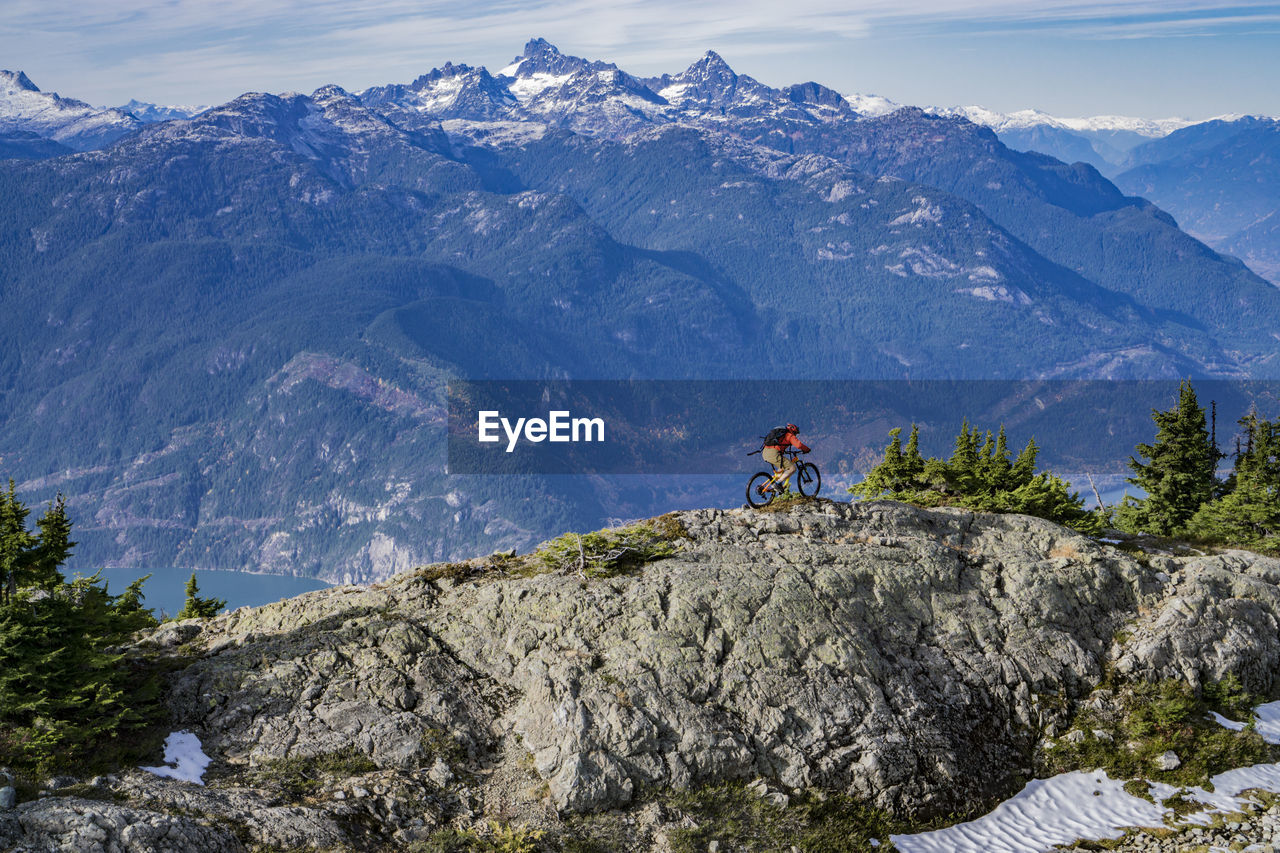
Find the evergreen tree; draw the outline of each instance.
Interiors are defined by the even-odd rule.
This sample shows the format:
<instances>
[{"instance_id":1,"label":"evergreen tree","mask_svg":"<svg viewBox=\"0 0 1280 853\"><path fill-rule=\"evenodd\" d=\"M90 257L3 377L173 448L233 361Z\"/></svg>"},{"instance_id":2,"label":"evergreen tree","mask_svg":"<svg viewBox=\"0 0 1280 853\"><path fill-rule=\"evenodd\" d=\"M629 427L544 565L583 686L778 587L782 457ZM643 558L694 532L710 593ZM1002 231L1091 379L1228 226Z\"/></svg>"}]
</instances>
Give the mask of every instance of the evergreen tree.
<instances>
[{"instance_id":1,"label":"evergreen tree","mask_svg":"<svg viewBox=\"0 0 1280 853\"><path fill-rule=\"evenodd\" d=\"M36 538L27 530L26 519L30 510L16 498L14 481L10 478L8 492L0 492L0 587L0 601L10 602L21 581L22 574L31 560Z\"/></svg>"},{"instance_id":2,"label":"evergreen tree","mask_svg":"<svg viewBox=\"0 0 1280 853\"><path fill-rule=\"evenodd\" d=\"M1245 546L1273 553L1280 553L1280 418L1273 422L1260 419L1254 411L1239 420L1245 432L1245 440L1236 458L1234 468L1224 487L1226 493L1201 507L1186 525L1188 534L1206 541Z\"/></svg>"},{"instance_id":3,"label":"evergreen tree","mask_svg":"<svg viewBox=\"0 0 1280 853\"><path fill-rule=\"evenodd\" d=\"M66 582L58 567L70 557L76 543L70 540L71 522L66 512L65 499L60 493L49 506L46 512L37 522L39 545L33 551L24 577L19 581L50 591Z\"/></svg>"},{"instance_id":4,"label":"evergreen tree","mask_svg":"<svg viewBox=\"0 0 1280 853\"><path fill-rule=\"evenodd\" d=\"M1213 498L1219 485L1215 476L1216 466L1221 455L1211 442L1206 423L1205 410L1199 405L1191 382L1185 381L1180 384L1178 403L1171 410L1151 412L1158 433L1153 444L1138 444L1137 453L1149 461L1144 463L1131 456L1129 464L1135 475L1127 481L1145 490L1147 497L1140 500L1130 498L1118 508L1117 518L1122 528L1135 532L1146 532L1162 535L1171 535L1179 531L1201 506Z\"/></svg>"},{"instance_id":5,"label":"evergreen tree","mask_svg":"<svg viewBox=\"0 0 1280 853\"><path fill-rule=\"evenodd\" d=\"M904 463L904 470L909 478L916 478L924 471L925 461L919 452L919 433L918 426L913 422L906 448L903 453Z\"/></svg>"},{"instance_id":6,"label":"evergreen tree","mask_svg":"<svg viewBox=\"0 0 1280 853\"><path fill-rule=\"evenodd\" d=\"M971 492L980 480L980 460L976 428L972 428L966 418L962 424L961 430L955 440L953 453L948 462L951 486L956 490L962 492Z\"/></svg>"},{"instance_id":7,"label":"evergreen tree","mask_svg":"<svg viewBox=\"0 0 1280 853\"><path fill-rule=\"evenodd\" d=\"M127 586L125 592L115 598L111 608L117 619L117 627L126 635L154 626L156 622L151 610L143 606L142 586L152 576L149 574L135 580Z\"/></svg>"},{"instance_id":8,"label":"evergreen tree","mask_svg":"<svg viewBox=\"0 0 1280 853\"><path fill-rule=\"evenodd\" d=\"M907 463L902 450L900 438L901 428L890 429L890 443L886 446L882 460L864 480L860 487L870 497L886 492L891 492L910 487L911 479L907 471Z\"/></svg>"},{"instance_id":9,"label":"evergreen tree","mask_svg":"<svg viewBox=\"0 0 1280 853\"><path fill-rule=\"evenodd\" d=\"M182 609L176 617L178 620L192 618L207 618L215 615L226 606L226 601L221 599L200 597L195 572L193 571L185 587L186 598Z\"/></svg>"},{"instance_id":10,"label":"evergreen tree","mask_svg":"<svg viewBox=\"0 0 1280 853\"><path fill-rule=\"evenodd\" d=\"M965 419L955 441L953 454L948 461L937 458L922 459L918 447L918 432L915 425L905 451L900 444L900 429L894 429L883 460L849 491L864 498L887 497L926 506L948 504L988 511L1014 512L1040 516L1090 533L1101 529L1102 517L1084 510L1078 494L1070 492L1065 481L1047 472L1036 473L1037 445L1032 438L1015 461L1011 461L1007 437L1003 425L994 437L988 430L979 446L979 431Z\"/></svg>"},{"instance_id":11,"label":"evergreen tree","mask_svg":"<svg viewBox=\"0 0 1280 853\"><path fill-rule=\"evenodd\" d=\"M984 490L992 494L1010 487L1010 478L1012 467L1005 429L1002 424L993 442L991 432L987 432L982 454L981 471Z\"/></svg>"},{"instance_id":12,"label":"evergreen tree","mask_svg":"<svg viewBox=\"0 0 1280 853\"><path fill-rule=\"evenodd\" d=\"M1039 450L1034 438L1032 437L1012 465L1010 476L1010 481L1015 487L1029 483L1034 478Z\"/></svg>"},{"instance_id":13,"label":"evergreen tree","mask_svg":"<svg viewBox=\"0 0 1280 853\"><path fill-rule=\"evenodd\" d=\"M157 624L149 611L142 607L141 580L120 597L110 596L99 575L67 582L58 569L73 547L65 504L60 496L37 523L38 534L32 534L24 524L29 511L17 497L11 481L9 491L0 494L0 553L12 591L0 605L0 763L44 771L80 761L105 740L137 724L141 716L134 706L145 704L142 696L124 697L131 675L117 649L134 631Z\"/></svg>"}]
</instances>

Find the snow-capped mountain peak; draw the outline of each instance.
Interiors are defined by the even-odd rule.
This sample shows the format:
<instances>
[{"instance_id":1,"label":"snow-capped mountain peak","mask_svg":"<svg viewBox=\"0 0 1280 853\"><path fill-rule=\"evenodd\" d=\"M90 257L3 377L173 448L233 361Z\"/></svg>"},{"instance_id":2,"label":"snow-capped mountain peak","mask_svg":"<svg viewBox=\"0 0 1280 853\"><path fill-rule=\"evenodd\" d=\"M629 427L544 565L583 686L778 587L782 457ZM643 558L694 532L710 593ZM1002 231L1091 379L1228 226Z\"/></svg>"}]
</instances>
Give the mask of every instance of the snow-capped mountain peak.
<instances>
[{"instance_id":1,"label":"snow-capped mountain peak","mask_svg":"<svg viewBox=\"0 0 1280 853\"><path fill-rule=\"evenodd\" d=\"M537 75L549 75L561 77L582 71L605 70L618 70L615 64L589 60L561 53L558 48L542 38L533 38L526 44L524 52L499 72L498 77L531 78Z\"/></svg>"},{"instance_id":2,"label":"snow-capped mountain peak","mask_svg":"<svg viewBox=\"0 0 1280 853\"><path fill-rule=\"evenodd\" d=\"M10 90L14 90L34 92L40 92L37 86L21 71L14 72L7 70L0 70L0 91Z\"/></svg>"},{"instance_id":3,"label":"snow-capped mountain peak","mask_svg":"<svg viewBox=\"0 0 1280 853\"><path fill-rule=\"evenodd\" d=\"M615 64L589 60L561 53L558 48L542 38L534 38L527 43L522 54L514 58L510 64L499 71L497 78L508 84L509 91L519 102L527 104L545 90L562 86L574 75L586 72L619 71Z\"/></svg>"},{"instance_id":4,"label":"snow-capped mountain peak","mask_svg":"<svg viewBox=\"0 0 1280 853\"><path fill-rule=\"evenodd\" d=\"M462 77L476 70L470 66L462 63L455 65L450 61L446 61L441 67L434 68L429 72L418 77L408 87L418 91L429 88L442 80ZM487 75L487 71L483 72Z\"/></svg>"},{"instance_id":5,"label":"snow-capped mountain peak","mask_svg":"<svg viewBox=\"0 0 1280 853\"><path fill-rule=\"evenodd\" d=\"M730 75L736 77L736 75L725 60L715 50L708 50L686 70L686 74L693 72L697 69L704 69L713 73Z\"/></svg>"},{"instance_id":6,"label":"snow-capped mountain peak","mask_svg":"<svg viewBox=\"0 0 1280 853\"><path fill-rule=\"evenodd\" d=\"M143 144L181 140L187 142L210 142L222 145L260 145L265 141L279 145L311 160L323 162L331 175L345 181L352 180L351 164L362 161L371 150L394 147L439 153L449 151L448 143L437 123L433 123L434 135L397 126L380 113L363 105L358 98L337 85L329 84L318 89L310 95L247 93L227 103L208 110L191 119L149 125L139 137Z\"/></svg>"},{"instance_id":7,"label":"snow-capped mountain peak","mask_svg":"<svg viewBox=\"0 0 1280 853\"><path fill-rule=\"evenodd\" d=\"M804 83L780 91L734 71L720 54L710 49L679 74L643 79L621 70L614 64L567 55L544 38L533 38L525 46L523 53L495 75L483 68L447 62L409 83L374 87L357 94L360 102L404 128L415 129L422 123L446 127L450 135L465 143L496 144L529 137L529 132L511 133L508 125L523 123L530 132L550 126L564 127L579 133L620 138L650 125L679 124L720 127L730 118L754 121L780 121L805 126L891 112L898 105L876 96L854 96L851 100L818 83Z\"/></svg>"},{"instance_id":8,"label":"snow-capped mountain peak","mask_svg":"<svg viewBox=\"0 0 1280 853\"><path fill-rule=\"evenodd\" d=\"M858 114L867 117L883 116L901 109L903 105L880 95L870 94L852 94L844 96Z\"/></svg>"},{"instance_id":9,"label":"snow-capped mountain peak","mask_svg":"<svg viewBox=\"0 0 1280 853\"><path fill-rule=\"evenodd\" d=\"M88 150L101 147L141 126L141 121L128 113L113 109L100 109L80 101L41 91L22 71L2 71L0 75L0 132L32 132L43 138L55 140L75 150Z\"/></svg>"},{"instance_id":10,"label":"snow-capped mountain peak","mask_svg":"<svg viewBox=\"0 0 1280 853\"><path fill-rule=\"evenodd\" d=\"M492 76L485 68L447 62L442 66L420 76L408 85L396 84L371 88L359 93L358 98L364 106L377 110L404 127L421 130L430 127L433 131L440 120L501 121L522 119L518 99L508 87L511 78Z\"/></svg>"},{"instance_id":11,"label":"snow-capped mountain peak","mask_svg":"<svg viewBox=\"0 0 1280 853\"><path fill-rule=\"evenodd\" d=\"M671 79L681 86L696 86L704 90L732 88L738 80L738 76L723 58L716 51L708 50L703 56L693 63L682 73Z\"/></svg>"},{"instance_id":12,"label":"snow-capped mountain peak","mask_svg":"<svg viewBox=\"0 0 1280 853\"><path fill-rule=\"evenodd\" d=\"M673 104L684 107L721 109L747 101L763 101L781 99L782 94L745 75L738 75L717 52L710 50L675 77L667 74L646 83L662 97Z\"/></svg>"},{"instance_id":13,"label":"snow-capped mountain peak","mask_svg":"<svg viewBox=\"0 0 1280 853\"><path fill-rule=\"evenodd\" d=\"M131 99L130 101L115 108L123 112L129 113L145 123L152 123L164 121L188 119L208 109L208 105L163 105Z\"/></svg>"}]
</instances>

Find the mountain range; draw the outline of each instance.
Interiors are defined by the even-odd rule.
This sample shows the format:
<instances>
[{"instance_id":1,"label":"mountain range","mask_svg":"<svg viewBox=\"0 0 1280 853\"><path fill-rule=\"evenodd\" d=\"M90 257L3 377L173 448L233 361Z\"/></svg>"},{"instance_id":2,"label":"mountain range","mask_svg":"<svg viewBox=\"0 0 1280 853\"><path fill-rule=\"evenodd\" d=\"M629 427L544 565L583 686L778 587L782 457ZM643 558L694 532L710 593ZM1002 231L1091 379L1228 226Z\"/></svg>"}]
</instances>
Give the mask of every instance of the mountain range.
<instances>
[{"instance_id":1,"label":"mountain range","mask_svg":"<svg viewBox=\"0 0 1280 853\"><path fill-rule=\"evenodd\" d=\"M1280 120L1273 118L1247 117L1234 120L1218 120L1187 127L1133 149L1129 168L1114 178L1125 192L1145 196L1173 214L1185 229L1214 248L1242 259L1257 273L1280 285Z\"/></svg>"},{"instance_id":2,"label":"mountain range","mask_svg":"<svg viewBox=\"0 0 1280 853\"><path fill-rule=\"evenodd\" d=\"M1198 122L1181 119L1146 120L1109 116L1064 120L1033 110L1002 114L976 107L934 110L941 114L959 115L994 130L1009 148L1048 154L1065 162L1085 161L1099 170L1127 194L1144 197L1171 213L1186 231L1220 252L1241 258L1255 272L1280 286L1280 119L1263 116L1224 116Z\"/></svg>"},{"instance_id":3,"label":"mountain range","mask_svg":"<svg viewBox=\"0 0 1280 853\"><path fill-rule=\"evenodd\" d=\"M69 495L84 565L247 567L365 581L428 560L528 544L550 533L709 498L633 478L510 478L445 476L443 394L449 378L1094 378L1276 377L1280 290L1196 239L1151 201L1126 194L1089 165L1016 150L967 118L845 97L813 81L778 89L736 72L711 51L678 74L638 78L608 63L568 56L538 38L501 71L448 63L409 82L350 92L331 84L308 95L250 93L187 118L146 122L134 112L102 111L40 92L22 74L8 74L4 112L28 117L2 126L21 150L0 162L1 305L11 319L0 331L3 464L29 496ZM950 423L924 425L937 438L955 433ZM829 448L847 462L866 448ZM836 423L812 425L817 436L837 434ZM785 416L785 384L773 404Z\"/></svg>"}]
</instances>

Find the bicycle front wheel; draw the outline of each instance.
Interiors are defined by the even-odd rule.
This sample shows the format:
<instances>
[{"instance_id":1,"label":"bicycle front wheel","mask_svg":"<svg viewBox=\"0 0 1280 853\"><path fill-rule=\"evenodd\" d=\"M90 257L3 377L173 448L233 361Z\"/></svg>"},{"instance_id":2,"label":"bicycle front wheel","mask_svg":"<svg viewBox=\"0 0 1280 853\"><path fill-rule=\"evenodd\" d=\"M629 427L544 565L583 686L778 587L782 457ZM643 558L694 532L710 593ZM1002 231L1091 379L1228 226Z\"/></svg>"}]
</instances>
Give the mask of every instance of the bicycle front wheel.
<instances>
[{"instance_id":1,"label":"bicycle front wheel","mask_svg":"<svg viewBox=\"0 0 1280 853\"><path fill-rule=\"evenodd\" d=\"M801 495L805 497L814 497L819 493L821 485L821 475L816 465L805 462L799 462L796 475L797 487Z\"/></svg>"},{"instance_id":2,"label":"bicycle front wheel","mask_svg":"<svg viewBox=\"0 0 1280 853\"><path fill-rule=\"evenodd\" d=\"M746 492L747 502L752 508L761 508L766 506L774 499L775 491L770 482L773 476L771 472L760 471L749 480Z\"/></svg>"}]
</instances>

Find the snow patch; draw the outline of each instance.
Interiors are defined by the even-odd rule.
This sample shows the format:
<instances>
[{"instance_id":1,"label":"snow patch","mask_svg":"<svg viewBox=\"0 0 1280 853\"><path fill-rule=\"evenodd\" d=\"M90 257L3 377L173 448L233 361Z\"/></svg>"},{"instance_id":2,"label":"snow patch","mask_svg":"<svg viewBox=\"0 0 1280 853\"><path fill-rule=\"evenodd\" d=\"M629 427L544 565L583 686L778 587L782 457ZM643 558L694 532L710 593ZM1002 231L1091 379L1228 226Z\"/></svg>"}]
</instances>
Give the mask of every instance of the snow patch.
<instances>
[{"instance_id":1,"label":"snow patch","mask_svg":"<svg viewBox=\"0 0 1280 853\"><path fill-rule=\"evenodd\" d=\"M1215 795L1234 798L1234 802L1224 804L1223 811L1237 811L1242 803L1239 797L1245 791L1257 789L1273 792L1280 792L1280 764L1260 764L1228 771L1211 778ZM1207 794L1199 789L1191 789L1202 802Z\"/></svg>"},{"instance_id":2,"label":"snow patch","mask_svg":"<svg viewBox=\"0 0 1280 853\"><path fill-rule=\"evenodd\" d=\"M1110 779L1105 773L1076 771L1048 779L1032 781L1019 793L982 818L943 829L914 835L893 835L890 839L901 853L1037 853L1081 839L1108 839L1123 836L1123 828L1131 826L1162 826L1166 810L1124 791L1123 781Z\"/></svg>"},{"instance_id":3,"label":"snow patch","mask_svg":"<svg viewBox=\"0 0 1280 853\"><path fill-rule=\"evenodd\" d=\"M545 72L536 72L526 77L518 77L508 88L521 102L525 102L548 88L561 86L574 76L570 74L556 75Z\"/></svg>"},{"instance_id":4,"label":"snow patch","mask_svg":"<svg viewBox=\"0 0 1280 853\"><path fill-rule=\"evenodd\" d=\"M913 204L917 205L916 209L906 212L892 220L888 223L891 227L910 224L922 227L925 223L938 224L941 218L942 212L940 207L932 203L926 198L918 196L912 199Z\"/></svg>"},{"instance_id":5,"label":"snow patch","mask_svg":"<svg viewBox=\"0 0 1280 853\"><path fill-rule=\"evenodd\" d=\"M165 742L164 765L158 766L144 766L139 768L156 775L203 785L203 775L212 759L203 752L199 739L192 733L184 731L170 733Z\"/></svg>"},{"instance_id":6,"label":"snow patch","mask_svg":"<svg viewBox=\"0 0 1280 853\"><path fill-rule=\"evenodd\" d=\"M929 247L905 248L899 254L902 262L885 268L897 275L904 276L908 274L908 270L918 276L933 278L954 276L961 272L960 267L954 262L942 256Z\"/></svg>"},{"instance_id":7,"label":"snow patch","mask_svg":"<svg viewBox=\"0 0 1280 853\"><path fill-rule=\"evenodd\" d=\"M873 95L852 94L844 96L854 111L863 116L870 117L887 115L901 108L900 104L881 96Z\"/></svg>"},{"instance_id":8,"label":"snow patch","mask_svg":"<svg viewBox=\"0 0 1280 853\"><path fill-rule=\"evenodd\" d=\"M828 243L817 251L817 257L822 260L841 261L848 260L854 258L858 253L848 241L842 241L840 244Z\"/></svg>"},{"instance_id":9,"label":"snow patch","mask_svg":"<svg viewBox=\"0 0 1280 853\"><path fill-rule=\"evenodd\" d=\"M519 145L538 140L545 135L547 128L545 124L529 121L475 121L463 119L449 119L441 122L441 127L451 140L462 140L476 145L493 146Z\"/></svg>"},{"instance_id":10,"label":"snow patch","mask_svg":"<svg viewBox=\"0 0 1280 853\"><path fill-rule=\"evenodd\" d=\"M1254 709L1254 717L1255 729L1264 740L1272 744L1280 744L1280 701L1260 705ZM1245 728L1246 723L1233 721L1215 712L1211 712L1211 716L1221 725L1232 730L1239 731Z\"/></svg>"},{"instance_id":11,"label":"snow patch","mask_svg":"<svg viewBox=\"0 0 1280 853\"><path fill-rule=\"evenodd\" d=\"M416 93L414 107L420 111L434 114L454 105L463 91L465 82L463 74L450 77L443 77L432 84L429 88L425 88Z\"/></svg>"},{"instance_id":12,"label":"snow patch","mask_svg":"<svg viewBox=\"0 0 1280 853\"><path fill-rule=\"evenodd\" d=\"M1027 306L1033 301L1021 290L1015 287L1010 288L1000 285L984 285L979 287L969 288L958 288L955 292L968 294L982 300Z\"/></svg>"},{"instance_id":13,"label":"snow patch","mask_svg":"<svg viewBox=\"0 0 1280 853\"><path fill-rule=\"evenodd\" d=\"M670 103L674 103L684 99L684 94L689 88L691 84L683 83L666 86L657 92L659 96Z\"/></svg>"},{"instance_id":14,"label":"snow patch","mask_svg":"<svg viewBox=\"0 0 1280 853\"><path fill-rule=\"evenodd\" d=\"M1111 779L1106 773L1077 771L1030 782L1021 792L981 818L944 829L910 835L895 835L890 838L901 853L1046 853L1058 845L1068 845L1080 840L1118 839L1128 827L1161 827L1172 810L1125 792L1123 781ZM1177 823L1206 825L1213 814L1240 811L1247 800L1240 795L1254 789L1280 793L1280 764L1261 764L1227 771L1211 778L1213 793L1198 787L1184 789L1184 796L1207 806L1204 810L1182 817ZM1258 706L1253 713L1258 732L1271 743L1280 743L1280 701ZM1149 791L1158 804L1181 790L1162 783L1149 783ZM1245 726L1215 713L1214 720L1237 731Z\"/></svg>"}]
</instances>

